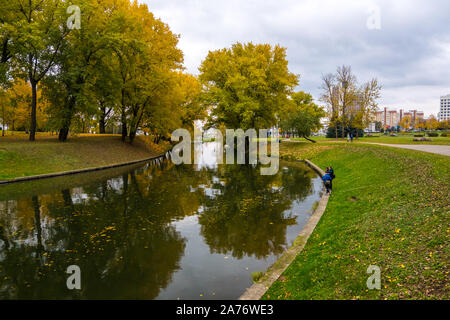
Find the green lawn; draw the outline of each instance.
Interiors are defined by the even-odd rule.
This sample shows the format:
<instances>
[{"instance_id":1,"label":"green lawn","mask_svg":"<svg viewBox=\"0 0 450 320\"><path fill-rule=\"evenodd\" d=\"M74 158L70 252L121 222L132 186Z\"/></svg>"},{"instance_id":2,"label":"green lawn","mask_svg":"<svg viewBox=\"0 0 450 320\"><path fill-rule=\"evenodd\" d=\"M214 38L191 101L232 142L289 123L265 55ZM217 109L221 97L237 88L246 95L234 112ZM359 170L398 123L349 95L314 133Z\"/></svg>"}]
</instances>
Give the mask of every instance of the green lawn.
<instances>
[{"instance_id":1,"label":"green lawn","mask_svg":"<svg viewBox=\"0 0 450 320\"><path fill-rule=\"evenodd\" d=\"M395 137L380 135L382 136L365 137L354 139L354 142L369 142L374 143L397 144L410 144L412 145L417 144L417 145L421 144L444 145L450 145L450 137L431 137L432 141L413 141L414 138L413 135L399 135ZM345 139L340 138L336 140L337 139L331 138L326 138L321 136L319 137L311 137L311 139L320 142L334 142L336 141L345 142L347 141L346 137ZM291 140L298 141L307 141L302 138L291 138Z\"/></svg>"},{"instance_id":2,"label":"green lawn","mask_svg":"<svg viewBox=\"0 0 450 320\"><path fill-rule=\"evenodd\" d=\"M376 143L399 144L422 144L443 145L450 145L450 137L426 137L432 139L432 142L426 141L413 141L414 137L412 136L404 136L400 135L396 137L387 136L373 137L367 137L359 138L357 142L371 142Z\"/></svg>"},{"instance_id":3,"label":"green lawn","mask_svg":"<svg viewBox=\"0 0 450 320\"><path fill-rule=\"evenodd\" d=\"M136 140L134 145L122 142L120 136L114 135L80 135L76 137L70 137L68 141L63 143L59 142L56 136L51 136L47 134L39 134L35 142L29 142L27 135L15 133L16 134L3 137L0 136L0 180L5 180L19 177L50 173L109 165L144 159L158 154L162 151L149 147L144 147L144 141L141 136Z\"/></svg>"},{"instance_id":4,"label":"green lawn","mask_svg":"<svg viewBox=\"0 0 450 320\"><path fill-rule=\"evenodd\" d=\"M360 144L306 143L281 143L281 156L287 159L301 159L308 158L321 167L333 166L337 177L333 184L334 190L324 214L304 249L279 279L268 291L262 299L449 299L449 263L450 204L448 200L450 187L449 157L407 150ZM368 290L366 286L368 275L366 271L369 265L378 265L381 269L381 290Z\"/></svg>"}]
</instances>

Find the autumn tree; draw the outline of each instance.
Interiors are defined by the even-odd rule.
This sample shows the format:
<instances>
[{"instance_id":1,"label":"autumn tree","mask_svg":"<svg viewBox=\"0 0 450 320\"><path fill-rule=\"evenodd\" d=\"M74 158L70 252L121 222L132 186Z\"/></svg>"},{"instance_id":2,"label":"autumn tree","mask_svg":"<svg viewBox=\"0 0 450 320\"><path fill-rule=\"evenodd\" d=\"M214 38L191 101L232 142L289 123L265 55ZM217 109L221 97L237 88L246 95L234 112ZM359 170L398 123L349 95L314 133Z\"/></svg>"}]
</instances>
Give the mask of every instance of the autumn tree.
<instances>
[{"instance_id":1,"label":"autumn tree","mask_svg":"<svg viewBox=\"0 0 450 320\"><path fill-rule=\"evenodd\" d=\"M82 13L81 18L81 28L71 30L62 45L55 59L59 71L47 76L45 83L47 92L52 102L52 121L57 124L59 131L58 137L60 141L66 141L72 124L72 120L76 117L78 121L84 122L98 114L98 101L111 100L105 96L115 89L110 88L111 77L108 65L112 49L116 44L116 39L120 37L121 30L116 29L114 21L123 20L123 16L130 4L128 0L107 1L91 0L81 0L78 4ZM104 92L100 94L100 90L108 88Z\"/></svg>"},{"instance_id":2,"label":"autumn tree","mask_svg":"<svg viewBox=\"0 0 450 320\"><path fill-rule=\"evenodd\" d=\"M13 55L13 49L11 41L11 31L9 27L9 23L13 20L12 8L11 7L14 1L1 1L0 4L0 85L3 85L8 82L9 74L11 67L11 59Z\"/></svg>"},{"instance_id":3,"label":"autumn tree","mask_svg":"<svg viewBox=\"0 0 450 320\"><path fill-rule=\"evenodd\" d=\"M285 131L295 134L308 140L314 143L317 142L308 138L312 132L319 130L322 126L320 121L326 114L324 110L313 102L313 97L309 94L301 91L291 94L292 102L281 115L280 127Z\"/></svg>"},{"instance_id":4,"label":"autumn tree","mask_svg":"<svg viewBox=\"0 0 450 320\"><path fill-rule=\"evenodd\" d=\"M357 94L357 102L352 106L350 114L350 126L358 129L363 130L369 126L369 124L372 120L372 116L376 111L378 109L378 105L377 101L380 97L381 86L378 84L378 80L375 78L361 85ZM357 133L360 130L356 130Z\"/></svg>"},{"instance_id":5,"label":"autumn tree","mask_svg":"<svg viewBox=\"0 0 450 320\"><path fill-rule=\"evenodd\" d=\"M350 109L355 107L358 99L358 93L357 82L356 78L353 73L350 66L343 66L338 68L336 74L337 87L338 91L338 98L342 124L342 136L344 136L344 130L348 127L350 122L348 118L353 114L353 110Z\"/></svg>"},{"instance_id":6,"label":"autumn tree","mask_svg":"<svg viewBox=\"0 0 450 320\"><path fill-rule=\"evenodd\" d=\"M410 129L410 128L412 124L412 117L409 115L405 115L407 116L402 117L401 121L399 122L399 126L407 130Z\"/></svg>"},{"instance_id":7,"label":"autumn tree","mask_svg":"<svg viewBox=\"0 0 450 320\"><path fill-rule=\"evenodd\" d=\"M418 120L417 118L414 124L414 128L416 129L419 129L421 131L426 129L426 120L422 118L418 118Z\"/></svg>"},{"instance_id":8,"label":"autumn tree","mask_svg":"<svg viewBox=\"0 0 450 320\"><path fill-rule=\"evenodd\" d=\"M340 116L339 115L339 104L338 89L337 85L335 81L335 75L331 74L322 75L322 87L321 85L322 93L320 99L326 105L329 121L329 126L333 127L335 131L335 136L337 140L338 137L338 128Z\"/></svg>"},{"instance_id":9,"label":"autumn tree","mask_svg":"<svg viewBox=\"0 0 450 320\"><path fill-rule=\"evenodd\" d=\"M288 97L298 83L298 76L289 71L285 48L278 46L272 46L268 44L236 43L232 47L210 52L199 68L200 72L199 79L205 89L204 103L212 107L208 119L208 126L218 126L223 125L228 128L240 128L244 130L251 128L258 129L269 128L276 124L276 115L280 107L288 103Z\"/></svg>"},{"instance_id":10,"label":"autumn tree","mask_svg":"<svg viewBox=\"0 0 450 320\"><path fill-rule=\"evenodd\" d=\"M427 130L435 130L437 129L439 125L439 121L434 117L436 116L431 115L430 116L426 121L426 122L425 126Z\"/></svg>"},{"instance_id":11,"label":"autumn tree","mask_svg":"<svg viewBox=\"0 0 450 320\"><path fill-rule=\"evenodd\" d=\"M183 53L177 48L178 36L172 33L167 25L153 15L144 4L133 3L128 10L127 21L117 20L117 27L121 32L122 36L113 48L114 54L111 64L115 70L113 74L120 80L120 97L118 103L120 107L120 114L122 129L122 138L124 142L127 135L132 143L137 132L142 126L143 122L150 110L159 104L161 97L169 93L173 81L172 72L181 68L183 60Z\"/></svg>"},{"instance_id":12,"label":"autumn tree","mask_svg":"<svg viewBox=\"0 0 450 320\"><path fill-rule=\"evenodd\" d=\"M338 137L338 127L341 126L341 136L345 137L345 131L351 128L362 129L366 128L371 120L372 114L376 110L381 88L376 77L360 86L350 66L343 66L337 68L336 74L329 74L322 77L322 90L321 101L325 103L327 107L330 120L330 127L334 127L336 138Z\"/></svg>"},{"instance_id":13,"label":"autumn tree","mask_svg":"<svg viewBox=\"0 0 450 320\"><path fill-rule=\"evenodd\" d=\"M69 31L65 23L67 18L65 1L61 0L31 0L27 1L11 0L9 10L12 17L6 27L8 31L8 35L15 47L15 51L13 57L14 63L17 67L17 74L24 79L29 82L32 92L30 122L30 133L29 137L30 141L34 141L37 125L37 87L40 82L55 66L55 59L60 50L64 40Z\"/></svg>"},{"instance_id":14,"label":"autumn tree","mask_svg":"<svg viewBox=\"0 0 450 320\"><path fill-rule=\"evenodd\" d=\"M143 121L143 127L149 131L153 135L155 143L159 143L161 139L168 139L172 131L181 127L189 130L193 133L194 125L194 121L204 119L206 115L204 106L201 102L201 96L202 88L197 78L192 75L179 72L172 72L172 80L167 94L159 96L146 111Z\"/></svg>"}]
</instances>

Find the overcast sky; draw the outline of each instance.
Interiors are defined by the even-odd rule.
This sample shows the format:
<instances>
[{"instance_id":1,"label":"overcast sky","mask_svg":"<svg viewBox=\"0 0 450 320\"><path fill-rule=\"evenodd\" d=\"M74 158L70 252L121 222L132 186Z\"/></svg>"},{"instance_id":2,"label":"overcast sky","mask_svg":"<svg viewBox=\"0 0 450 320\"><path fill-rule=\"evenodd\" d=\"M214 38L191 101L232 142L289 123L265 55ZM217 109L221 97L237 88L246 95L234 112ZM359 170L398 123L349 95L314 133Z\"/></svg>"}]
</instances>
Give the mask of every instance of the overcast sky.
<instances>
[{"instance_id":1,"label":"overcast sky","mask_svg":"<svg viewBox=\"0 0 450 320\"><path fill-rule=\"evenodd\" d=\"M148 4L151 11L169 25L172 31L180 35L179 47L184 51L186 71L198 75L198 68L209 51L229 47L236 42L245 42L279 44L287 49L290 70L300 75L299 90L310 92L316 98L320 96L321 75L335 71L338 65L351 65L360 83L377 76L383 87L380 106L408 109L422 109L426 115L439 112L439 97L450 93L450 1L445 0L260 0L139 0Z\"/></svg>"}]
</instances>

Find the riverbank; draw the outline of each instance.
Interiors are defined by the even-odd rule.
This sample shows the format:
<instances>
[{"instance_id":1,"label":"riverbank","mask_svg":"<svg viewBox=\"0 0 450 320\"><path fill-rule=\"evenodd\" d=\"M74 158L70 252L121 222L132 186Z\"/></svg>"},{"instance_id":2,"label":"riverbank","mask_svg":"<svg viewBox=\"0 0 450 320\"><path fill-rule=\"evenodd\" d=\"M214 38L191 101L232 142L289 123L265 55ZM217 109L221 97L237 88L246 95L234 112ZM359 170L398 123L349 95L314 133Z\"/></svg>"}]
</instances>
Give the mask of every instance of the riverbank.
<instances>
[{"instance_id":1,"label":"riverbank","mask_svg":"<svg viewBox=\"0 0 450 320\"><path fill-rule=\"evenodd\" d=\"M0 137L0 180L10 180L15 178L92 168L101 167L147 159L158 155L165 151L165 147L149 143L144 137L137 137L133 145L122 143L120 135L79 135L71 138L66 142L62 143L58 141L56 135L39 135L35 142L29 142L27 136L22 134L11 136Z\"/></svg>"},{"instance_id":2,"label":"riverbank","mask_svg":"<svg viewBox=\"0 0 450 320\"><path fill-rule=\"evenodd\" d=\"M450 176L448 157L420 152L373 145L324 143L317 144L305 143L281 143L280 154L285 159L309 159L323 168L330 165L334 167L337 177L333 184L334 189L326 210L304 249L273 286L268 290L263 299L449 299L448 270L449 245L448 240L449 210L448 195ZM366 272L370 264L381 267L381 290L368 290L366 283L369 276Z\"/></svg>"}]
</instances>

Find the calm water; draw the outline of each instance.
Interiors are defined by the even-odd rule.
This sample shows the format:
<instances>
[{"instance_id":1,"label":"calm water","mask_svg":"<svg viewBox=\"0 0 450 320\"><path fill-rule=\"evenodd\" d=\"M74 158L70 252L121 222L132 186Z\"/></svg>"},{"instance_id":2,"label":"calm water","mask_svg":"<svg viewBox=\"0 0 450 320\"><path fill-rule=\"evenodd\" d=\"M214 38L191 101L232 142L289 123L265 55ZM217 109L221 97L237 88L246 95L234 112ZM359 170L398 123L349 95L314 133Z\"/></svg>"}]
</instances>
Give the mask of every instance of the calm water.
<instances>
[{"instance_id":1,"label":"calm water","mask_svg":"<svg viewBox=\"0 0 450 320\"><path fill-rule=\"evenodd\" d=\"M251 272L266 270L292 243L310 216L313 204L320 199L322 187L321 180L305 165L298 163L281 163L279 174L272 176L261 176L259 168L241 165L216 166L210 152L214 147L213 143L203 144L204 156L194 166L176 166L167 161L98 172L29 182L0 187L0 299L35 299L236 299L252 284ZM66 268L73 263L81 268L81 290L68 290L66 286Z\"/></svg>"}]
</instances>

